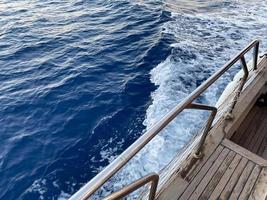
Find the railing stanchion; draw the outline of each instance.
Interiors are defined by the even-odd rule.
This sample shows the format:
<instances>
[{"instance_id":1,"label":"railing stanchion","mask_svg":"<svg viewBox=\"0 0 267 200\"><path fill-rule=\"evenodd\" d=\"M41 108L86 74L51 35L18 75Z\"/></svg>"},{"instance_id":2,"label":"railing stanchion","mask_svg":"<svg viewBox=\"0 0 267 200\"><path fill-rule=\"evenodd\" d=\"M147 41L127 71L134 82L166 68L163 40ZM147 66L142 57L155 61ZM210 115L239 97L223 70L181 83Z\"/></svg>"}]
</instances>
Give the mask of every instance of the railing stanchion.
<instances>
[{"instance_id":1,"label":"railing stanchion","mask_svg":"<svg viewBox=\"0 0 267 200\"><path fill-rule=\"evenodd\" d=\"M199 158L203 156L201 152L202 148L203 145L210 129L212 125L214 119L217 113L217 108L215 107L210 106L201 104L192 103L186 108L191 109L195 109L211 111L211 113L206 124L199 142L195 150L194 155L197 158Z\"/></svg>"},{"instance_id":2,"label":"railing stanchion","mask_svg":"<svg viewBox=\"0 0 267 200\"><path fill-rule=\"evenodd\" d=\"M254 53L253 57L254 55L253 60L253 69L256 70L257 70L257 65L258 57L259 47L259 43L257 43L254 48L254 52L252 53Z\"/></svg>"},{"instance_id":3,"label":"railing stanchion","mask_svg":"<svg viewBox=\"0 0 267 200\"><path fill-rule=\"evenodd\" d=\"M248 77L249 72L247 66L246 61L244 55L240 58L242 68L244 72L244 74L242 78L238 88L237 91L236 95L235 95L232 103L230 107L229 113L231 114L237 102L240 95L245 84Z\"/></svg>"}]
</instances>

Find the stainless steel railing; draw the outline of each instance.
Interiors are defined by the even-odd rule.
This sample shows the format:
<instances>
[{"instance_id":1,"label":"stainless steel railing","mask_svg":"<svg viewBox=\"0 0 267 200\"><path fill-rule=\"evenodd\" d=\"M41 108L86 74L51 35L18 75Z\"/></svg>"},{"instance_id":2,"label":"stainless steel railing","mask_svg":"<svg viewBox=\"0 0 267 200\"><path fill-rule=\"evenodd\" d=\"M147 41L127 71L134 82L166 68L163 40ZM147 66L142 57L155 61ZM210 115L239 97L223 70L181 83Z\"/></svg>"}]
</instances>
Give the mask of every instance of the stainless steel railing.
<instances>
[{"instance_id":1,"label":"stainless steel railing","mask_svg":"<svg viewBox=\"0 0 267 200\"><path fill-rule=\"evenodd\" d=\"M217 108L216 107L212 107L207 105L191 103L192 104L189 104L187 108L192 109L204 110L211 111L211 113L208 119L199 142L194 152L194 157L199 158L201 158L202 157L201 150L206 138L209 131L211 127L217 112Z\"/></svg>"},{"instance_id":2,"label":"stainless steel railing","mask_svg":"<svg viewBox=\"0 0 267 200\"><path fill-rule=\"evenodd\" d=\"M104 199L105 200L113 200L122 199L122 198L127 196L128 195L132 192L138 189L148 183L151 182L150 190L148 200L152 200L155 198L157 187L158 182L159 178L159 175L155 173L151 173L141 178L129 185L116 192L113 193Z\"/></svg>"},{"instance_id":3,"label":"stainless steel railing","mask_svg":"<svg viewBox=\"0 0 267 200\"><path fill-rule=\"evenodd\" d=\"M248 70L244 55L254 47L253 64L253 69L256 70L257 68L257 63L259 48L259 40L254 40L238 54L233 58L229 61L221 68L197 88L187 97L181 102L177 105L157 123L151 128L147 131L129 147L119 156L102 171L86 184L77 192L69 200L76 200L81 199L83 200L88 198L105 183L115 174L149 142L164 128L180 113L185 109L190 108L197 109L208 110L212 111L205 128L196 151L195 153L196 157L200 157L201 153L201 148L206 138L207 134L211 127L214 118L216 114L216 108L205 105L198 104L194 104L193 101L197 99L203 92L226 72L230 68L238 61L240 60L244 73L243 78L242 78L233 102L230 108L229 113L231 114L239 97L248 76ZM126 186L127 190L124 188L122 193L125 194L138 188L148 183L141 178L136 182L141 183L137 187L133 187L132 184L130 186ZM157 183L153 187L152 193L156 192ZM150 195L154 200L154 195Z\"/></svg>"}]
</instances>

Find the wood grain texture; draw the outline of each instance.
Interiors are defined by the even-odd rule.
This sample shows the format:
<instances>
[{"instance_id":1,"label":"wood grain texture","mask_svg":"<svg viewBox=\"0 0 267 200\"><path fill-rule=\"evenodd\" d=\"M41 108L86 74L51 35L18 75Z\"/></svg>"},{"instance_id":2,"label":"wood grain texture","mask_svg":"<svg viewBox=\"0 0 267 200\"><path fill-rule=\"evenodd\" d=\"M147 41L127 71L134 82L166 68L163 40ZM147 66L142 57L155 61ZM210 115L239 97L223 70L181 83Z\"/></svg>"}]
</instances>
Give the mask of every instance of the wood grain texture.
<instances>
[{"instance_id":1,"label":"wood grain texture","mask_svg":"<svg viewBox=\"0 0 267 200\"><path fill-rule=\"evenodd\" d=\"M194 178L190 184L186 189L182 195L179 199L188 199L194 190L196 186L196 184L197 186L206 174L207 172L213 164L217 159L221 153L223 149L223 147L222 146L218 146L218 147L214 153L211 156L205 164L201 169L199 172Z\"/></svg>"},{"instance_id":2,"label":"wood grain texture","mask_svg":"<svg viewBox=\"0 0 267 200\"><path fill-rule=\"evenodd\" d=\"M253 169L253 168L255 165L253 162L249 161L246 167L243 171L241 175L238 180L237 184L235 186L229 199L230 200L237 200L242 191L242 190L244 187Z\"/></svg>"},{"instance_id":3,"label":"wood grain texture","mask_svg":"<svg viewBox=\"0 0 267 200\"><path fill-rule=\"evenodd\" d=\"M226 185L233 174L235 170L242 158L239 154L236 154L233 160L223 175L213 191L210 196L209 199L214 200L218 199L218 198Z\"/></svg>"},{"instance_id":4,"label":"wood grain texture","mask_svg":"<svg viewBox=\"0 0 267 200\"><path fill-rule=\"evenodd\" d=\"M260 174L255 185L254 186L251 194L249 198L249 200L266 200L267 196L267 169L266 167L262 169Z\"/></svg>"},{"instance_id":5,"label":"wood grain texture","mask_svg":"<svg viewBox=\"0 0 267 200\"><path fill-rule=\"evenodd\" d=\"M199 198L199 199L204 200L209 199L207 198L211 196L211 194L214 190L223 176L225 174L226 174L226 171L229 167L231 163L234 159L236 155L236 153L232 151L231 150L216 172L212 178L209 182L207 186ZM228 177L229 175L229 174L227 175ZM240 159L240 156L239 157Z\"/></svg>"},{"instance_id":6,"label":"wood grain texture","mask_svg":"<svg viewBox=\"0 0 267 200\"><path fill-rule=\"evenodd\" d=\"M192 188L196 188L192 194L189 199L191 200L198 199L199 197L205 189L209 182L212 178L218 169L221 165L221 164L225 162L225 159L229 152L229 149L225 148L224 148L222 152L217 159L212 165L208 171L207 171L205 176L202 179L200 183L196 185L197 184L192 184Z\"/></svg>"},{"instance_id":7,"label":"wood grain texture","mask_svg":"<svg viewBox=\"0 0 267 200\"><path fill-rule=\"evenodd\" d=\"M240 126L235 133L231 138L231 141L235 142L237 144L258 155L263 157L266 148L267 128L267 107L260 107L256 105L254 105L254 106L247 116L244 121Z\"/></svg>"},{"instance_id":8,"label":"wood grain texture","mask_svg":"<svg viewBox=\"0 0 267 200\"><path fill-rule=\"evenodd\" d=\"M253 170L244 187L239 197L239 199L248 199L249 196L252 190L254 185L255 185L256 180L257 180L261 170L261 167L257 165L256 165Z\"/></svg>"},{"instance_id":9,"label":"wood grain texture","mask_svg":"<svg viewBox=\"0 0 267 200\"><path fill-rule=\"evenodd\" d=\"M246 166L248 162L248 159L247 159L243 157L238 165L235 170L228 182L221 194L219 198L222 199L229 199L230 196L239 178Z\"/></svg>"}]
</instances>

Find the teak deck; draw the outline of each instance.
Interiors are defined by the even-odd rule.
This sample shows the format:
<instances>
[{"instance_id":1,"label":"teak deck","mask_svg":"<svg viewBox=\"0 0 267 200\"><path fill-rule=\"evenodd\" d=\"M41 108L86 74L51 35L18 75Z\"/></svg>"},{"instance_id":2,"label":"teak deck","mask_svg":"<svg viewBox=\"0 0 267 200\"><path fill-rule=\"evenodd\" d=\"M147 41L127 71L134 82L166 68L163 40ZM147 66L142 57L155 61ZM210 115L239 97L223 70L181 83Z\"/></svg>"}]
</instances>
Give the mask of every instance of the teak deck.
<instances>
[{"instance_id":1,"label":"teak deck","mask_svg":"<svg viewBox=\"0 0 267 200\"><path fill-rule=\"evenodd\" d=\"M232 137L231 140L239 145L260 156L266 159L267 159L267 154L266 150L267 142L267 106L259 106L255 105L249 113L240 127L235 133Z\"/></svg>"},{"instance_id":2,"label":"teak deck","mask_svg":"<svg viewBox=\"0 0 267 200\"><path fill-rule=\"evenodd\" d=\"M181 191L177 199L188 199L192 200L197 199L235 199L262 199L263 195L267 193L267 168L255 159L249 159L248 157L241 154L235 150L235 145L230 141L225 138L211 155L206 162L199 164L198 170L195 175L191 176L187 186L184 191ZM245 149L241 151L246 151Z\"/></svg>"},{"instance_id":3,"label":"teak deck","mask_svg":"<svg viewBox=\"0 0 267 200\"><path fill-rule=\"evenodd\" d=\"M233 112L234 119L228 121L223 117L217 122L210 131L210 133L205 142L203 150L203 157L191 165L189 164L192 159L192 154L180 164L174 160L161 172L161 182L159 186L159 190L156 200L179 199L179 200L212 199L219 199L223 200L234 199L264 200L267 199L267 127L267 107L261 107L257 106L256 102L261 93L267 93L267 59L265 56L258 65L259 69L253 76L253 80L242 93ZM186 171L185 177L181 172Z\"/></svg>"},{"instance_id":4,"label":"teak deck","mask_svg":"<svg viewBox=\"0 0 267 200\"><path fill-rule=\"evenodd\" d=\"M214 200L219 199L223 200L236 199L262 200L266 199L267 189L267 164L266 160L245 149L225 138L223 138L212 153L207 152L206 156L196 164L195 168L190 171L185 178L179 177L179 174L165 190L168 190L158 195L158 199L168 199L191 200L199 199L204 200L209 199ZM170 185L175 187L177 188L171 188Z\"/></svg>"}]
</instances>

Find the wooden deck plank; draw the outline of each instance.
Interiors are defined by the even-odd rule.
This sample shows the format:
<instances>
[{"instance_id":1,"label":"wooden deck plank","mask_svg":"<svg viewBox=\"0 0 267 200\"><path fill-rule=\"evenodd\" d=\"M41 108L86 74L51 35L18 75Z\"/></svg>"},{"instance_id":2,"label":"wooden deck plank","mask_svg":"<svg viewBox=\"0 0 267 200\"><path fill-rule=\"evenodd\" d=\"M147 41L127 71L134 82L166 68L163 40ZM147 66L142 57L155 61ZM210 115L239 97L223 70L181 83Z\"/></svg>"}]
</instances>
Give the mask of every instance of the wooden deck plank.
<instances>
[{"instance_id":1,"label":"wooden deck plank","mask_svg":"<svg viewBox=\"0 0 267 200\"><path fill-rule=\"evenodd\" d=\"M265 136L262 141L260 145L260 148L258 150L257 155L261 156L262 158L267 159L267 153L264 154L264 153L267 149L267 136Z\"/></svg>"},{"instance_id":2,"label":"wooden deck plank","mask_svg":"<svg viewBox=\"0 0 267 200\"><path fill-rule=\"evenodd\" d=\"M236 142L236 143L241 145L241 146L245 144L247 140L247 139L252 137L252 132L255 132L255 126L249 126L243 131L245 132L241 131L238 131L239 127L237 130L237 133L240 134L239 140L234 142ZM258 119L258 114L260 110L261 109L257 106L254 106L255 110L256 108L256 113L251 120L249 124L249 125L253 124L255 125L259 123L260 123ZM251 117L252 117L252 116L248 116ZM249 113L247 114L249 115ZM242 124L241 125L242 127Z\"/></svg>"},{"instance_id":3,"label":"wooden deck plank","mask_svg":"<svg viewBox=\"0 0 267 200\"><path fill-rule=\"evenodd\" d=\"M242 159L236 168L234 172L229 181L220 195L220 198L223 199L228 199L231 194L231 193L239 178L242 173L248 162L248 159L243 157Z\"/></svg>"},{"instance_id":4,"label":"wooden deck plank","mask_svg":"<svg viewBox=\"0 0 267 200\"><path fill-rule=\"evenodd\" d=\"M231 150L225 159L222 163L221 165L212 178L209 182L209 183L199 198L205 200L209 198L214 189L217 185L221 178L225 173L225 172L233 160L236 154L236 153L232 151Z\"/></svg>"},{"instance_id":5,"label":"wooden deck plank","mask_svg":"<svg viewBox=\"0 0 267 200\"><path fill-rule=\"evenodd\" d=\"M259 123L256 125L251 123L250 126L253 126L255 128L253 133L252 131L251 136L252 136L251 138L247 138L246 142L244 143L244 147L254 153L253 150L254 147L255 149L255 144L256 144L261 134L261 131L263 126L262 119L263 114L264 116L264 111L262 110L260 110L258 114L258 118L257 116Z\"/></svg>"},{"instance_id":6,"label":"wooden deck plank","mask_svg":"<svg viewBox=\"0 0 267 200\"><path fill-rule=\"evenodd\" d=\"M258 130L256 134L257 136L257 140L255 142L251 142L251 146L249 148L253 153L257 153L261 147L262 142L263 142L267 132L267 117L264 116L267 116L267 109L265 109L262 116L262 123Z\"/></svg>"},{"instance_id":7,"label":"wooden deck plank","mask_svg":"<svg viewBox=\"0 0 267 200\"><path fill-rule=\"evenodd\" d=\"M247 135L242 137L243 138L242 142L238 143L239 144L244 147L248 149L252 141L254 142L254 138L255 140L256 138L255 136L258 130L258 129L262 123L261 118L261 117L263 113L263 112L259 107L259 110L257 114L254 118L252 122L250 124L249 128L247 130L248 134ZM258 107L257 105L256 107Z\"/></svg>"},{"instance_id":8,"label":"wooden deck plank","mask_svg":"<svg viewBox=\"0 0 267 200\"><path fill-rule=\"evenodd\" d=\"M267 134L267 107L260 107L256 105L253 106L253 107L232 137L231 140L239 145L260 156L262 156L267 144L266 140Z\"/></svg>"},{"instance_id":9,"label":"wooden deck plank","mask_svg":"<svg viewBox=\"0 0 267 200\"><path fill-rule=\"evenodd\" d=\"M199 163L196 163L196 167L190 171L186 177L187 178L185 179L190 181L194 179L194 178L199 172L202 168L206 168L207 166L207 162L213 160L211 161L215 161L216 159L219 155L223 149L223 147L222 146L218 146L215 151L211 154L209 158L207 158L199 160Z\"/></svg>"},{"instance_id":10,"label":"wooden deck plank","mask_svg":"<svg viewBox=\"0 0 267 200\"><path fill-rule=\"evenodd\" d=\"M261 166L267 166L267 161L261 157L253 153L242 147L227 139L224 139L221 144L230 149L241 155L243 157L247 158L257 164Z\"/></svg>"},{"instance_id":11,"label":"wooden deck plank","mask_svg":"<svg viewBox=\"0 0 267 200\"><path fill-rule=\"evenodd\" d=\"M249 196L258 177L260 173L261 169L262 168L258 165L256 165L253 170L242 191L239 197L240 200L243 200L248 199Z\"/></svg>"},{"instance_id":12,"label":"wooden deck plank","mask_svg":"<svg viewBox=\"0 0 267 200\"><path fill-rule=\"evenodd\" d=\"M216 135L220 137L212 138L207 138L207 140L212 140L212 144L208 146L211 148L208 148L204 149L205 157L201 159L196 163L194 168L190 170L188 174L188 178L183 178L179 175L179 171L173 175L172 179L166 184L162 187L157 195L157 200L162 200L169 199L171 194L172 198L178 199L184 192L188 186L192 181L192 180L197 174L201 169L209 168L210 166L206 165L207 161L209 161L214 162L217 158L223 149L223 147L218 145L222 139L223 135L219 136L219 134Z\"/></svg>"},{"instance_id":13,"label":"wooden deck plank","mask_svg":"<svg viewBox=\"0 0 267 200\"><path fill-rule=\"evenodd\" d=\"M256 184L255 184L251 194L249 198L249 200L266 200L267 194L267 169L266 167L262 169L259 176L257 181Z\"/></svg>"},{"instance_id":14,"label":"wooden deck plank","mask_svg":"<svg viewBox=\"0 0 267 200\"><path fill-rule=\"evenodd\" d=\"M236 154L233 160L221 178L219 182L213 191L209 198L212 200L218 199L218 198L223 190L225 186L228 182L236 168L241 160L242 157L238 154Z\"/></svg>"},{"instance_id":15,"label":"wooden deck plank","mask_svg":"<svg viewBox=\"0 0 267 200\"><path fill-rule=\"evenodd\" d=\"M264 151L266 150L267 146L267 108L265 108L265 115L264 117L265 119L263 123L264 126L262 132L262 137L263 138L259 139L258 144L260 141L259 147L256 153L261 156L265 159L267 159L267 155L264 155Z\"/></svg>"},{"instance_id":16,"label":"wooden deck plank","mask_svg":"<svg viewBox=\"0 0 267 200\"><path fill-rule=\"evenodd\" d=\"M230 200L237 200L242 191L255 165L253 162L249 161L247 165L243 171L237 183L234 188L232 193L229 199Z\"/></svg>"},{"instance_id":17,"label":"wooden deck plank","mask_svg":"<svg viewBox=\"0 0 267 200\"><path fill-rule=\"evenodd\" d=\"M243 134L248 128L250 125L252 120L257 113L258 111L258 107L253 106L253 107L242 123L238 129L232 137L231 140L237 143L238 143L238 140L239 142Z\"/></svg>"},{"instance_id":18,"label":"wooden deck plank","mask_svg":"<svg viewBox=\"0 0 267 200\"><path fill-rule=\"evenodd\" d=\"M258 151L253 150L255 151L252 150L259 147L259 144L257 147L256 145L263 134L262 133L264 126L265 119L264 121L265 110L264 109L260 109L259 113L256 115L258 115L257 120L258 118L258 123L256 124L250 124L250 126L253 126L253 132L249 133L252 135L250 137L246 139L246 141L243 146L249 150L254 153Z\"/></svg>"},{"instance_id":19,"label":"wooden deck plank","mask_svg":"<svg viewBox=\"0 0 267 200\"><path fill-rule=\"evenodd\" d=\"M180 198L178 199L188 199L196 187L200 182L206 174L207 172L213 164L221 154L224 148L225 147L221 146L222 145L218 146L216 150L207 161L204 166L203 166L199 172L194 178L192 182L190 184L182 194Z\"/></svg>"},{"instance_id":20,"label":"wooden deck plank","mask_svg":"<svg viewBox=\"0 0 267 200\"><path fill-rule=\"evenodd\" d=\"M195 186L196 188L192 194L189 199L191 200L198 199L199 197L202 193L208 184L210 180L211 180L213 176L221 165L225 160L226 158L229 153L229 149L225 148L224 148L222 152L217 159L213 164L201 181L200 183L195 185L193 183L192 185L193 189Z\"/></svg>"}]
</instances>

